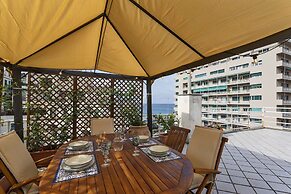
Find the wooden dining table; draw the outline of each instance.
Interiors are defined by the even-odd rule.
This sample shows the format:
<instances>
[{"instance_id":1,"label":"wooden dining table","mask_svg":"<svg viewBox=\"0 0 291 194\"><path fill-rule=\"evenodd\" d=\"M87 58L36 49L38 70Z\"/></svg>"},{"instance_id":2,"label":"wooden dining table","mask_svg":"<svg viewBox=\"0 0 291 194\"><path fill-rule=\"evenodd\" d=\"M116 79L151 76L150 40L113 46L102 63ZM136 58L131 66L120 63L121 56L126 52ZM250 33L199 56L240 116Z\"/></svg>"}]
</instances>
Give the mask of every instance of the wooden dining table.
<instances>
[{"instance_id":1,"label":"wooden dining table","mask_svg":"<svg viewBox=\"0 0 291 194\"><path fill-rule=\"evenodd\" d=\"M134 147L130 140L125 141L123 151L118 151L110 150L109 156L111 159L110 166L106 167L100 167L104 162L104 158L100 151L95 151L96 145L96 136L86 137L80 139L84 140L88 140L93 142L94 150L93 154L95 155L100 173L94 175L81 178L78 178L56 183L54 181L62 159L69 156L65 156L65 151L68 146L68 143L63 145L59 148L40 181L39 188L40 194L63 193L76 193L80 194L95 193L128 193L132 194L139 193L186 193L191 184L193 176L192 164L184 155L173 150L170 150L181 157L180 159L160 162L154 162L151 158L141 151L139 156L133 156ZM113 139L114 135L109 133L106 138Z\"/></svg>"}]
</instances>

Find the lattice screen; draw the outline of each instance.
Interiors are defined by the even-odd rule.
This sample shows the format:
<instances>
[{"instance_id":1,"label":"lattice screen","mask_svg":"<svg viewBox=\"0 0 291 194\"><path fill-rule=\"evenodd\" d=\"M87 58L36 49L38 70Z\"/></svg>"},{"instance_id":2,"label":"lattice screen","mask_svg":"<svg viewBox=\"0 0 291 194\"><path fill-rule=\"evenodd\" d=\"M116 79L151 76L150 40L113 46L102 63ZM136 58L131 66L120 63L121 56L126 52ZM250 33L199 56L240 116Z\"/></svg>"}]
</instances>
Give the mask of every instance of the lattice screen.
<instances>
[{"instance_id":1,"label":"lattice screen","mask_svg":"<svg viewBox=\"0 0 291 194\"><path fill-rule=\"evenodd\" d=\"M57 75L34 73L29 74L28 99L28 146L30 150L52 149L73 138L88 135L90 134L90 118L95 117L101 118L108 117L114 117L115 130L121 127L128 127L128 122L124 115L124 109L138 109L142 118L142 110L143 88L142 81L138 80L130 80L77 76Z\"/></svg>"}]
</instances>

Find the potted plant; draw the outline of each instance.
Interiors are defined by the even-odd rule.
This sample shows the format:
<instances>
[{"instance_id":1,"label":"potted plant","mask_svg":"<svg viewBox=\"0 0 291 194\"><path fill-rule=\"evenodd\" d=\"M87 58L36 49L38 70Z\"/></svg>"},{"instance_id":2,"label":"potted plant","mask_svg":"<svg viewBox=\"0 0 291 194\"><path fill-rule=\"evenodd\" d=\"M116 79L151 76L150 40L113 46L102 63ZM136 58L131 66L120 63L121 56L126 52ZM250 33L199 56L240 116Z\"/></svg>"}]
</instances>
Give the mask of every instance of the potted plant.
<instances>
[{"instance_id":1,"label":"potted plant","mask_svg":"<svg viewBox=\"0 0 291 194\"><path fill-rule=\"evenodd\" d=\"M136 107L132 107L134 108L125 108L123 111L124 116L127 120L129 124L129 129L128 131L129 135L133 136L136 135L146 135L150 136L150 132L147 125L145 123L142 119L142 117L138 108Z\"/></svg>"},{"instance_id":2,"label":"potted plant","mask_svg":"<svg viewBox=\"0 0 291 194\"><path fill-rule=\"evenodd\" d=\"M167 140L167 133L170 129L171 127L175 125L179 125L179 120L177 119L175 114L163 115L159 114L161 115L157 115L156 121L157 119L157 123L162 129L162 133L160 133L160 139L162 143L165 143Z\"/></svg>"}]
</instances>

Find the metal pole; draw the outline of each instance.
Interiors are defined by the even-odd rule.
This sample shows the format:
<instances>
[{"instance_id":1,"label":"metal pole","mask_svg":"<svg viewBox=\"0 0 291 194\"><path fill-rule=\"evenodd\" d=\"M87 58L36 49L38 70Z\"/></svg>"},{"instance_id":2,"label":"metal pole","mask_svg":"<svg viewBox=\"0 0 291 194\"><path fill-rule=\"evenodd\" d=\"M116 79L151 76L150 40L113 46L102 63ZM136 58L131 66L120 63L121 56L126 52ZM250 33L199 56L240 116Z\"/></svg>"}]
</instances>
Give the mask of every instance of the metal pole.
<instances>
[{"instance_id":1,"label":"metal pole","mask_svg":"<svg viewBox=\"0 0 291 194\"><path fill-rule=\"evenodd\" d=\"M77 137L77 112L78 100L77 96L78 92L77 81L77 76L74 76L73 79L73 139L76 139Z\"/></svg>"},{"instance_id":2,"label":"metal pole","mask_svg":"<svg viewBox=\"0 0 291 194\"><path fill-rule=\"evenodd\" d=\"M22 90L21 73L21 69L20 69L16 67L14 68L12 68L12 72L13 86L12 84L13 92L13 104L14 122L15 130L16 132L23 141L24 136L23 135L23 122L22 95Z\"/></svg>"},{"instance_id":3,"label":"metal pole","mask_svg":"<svg viewBox=\"0 0 291 194\"><path fill-rule=\"evenodd\" d=\"M152 87L151 89L152 82L149 78L147 81L147 122L149 129L152 135Z\"/></svg>"}]
</instances>

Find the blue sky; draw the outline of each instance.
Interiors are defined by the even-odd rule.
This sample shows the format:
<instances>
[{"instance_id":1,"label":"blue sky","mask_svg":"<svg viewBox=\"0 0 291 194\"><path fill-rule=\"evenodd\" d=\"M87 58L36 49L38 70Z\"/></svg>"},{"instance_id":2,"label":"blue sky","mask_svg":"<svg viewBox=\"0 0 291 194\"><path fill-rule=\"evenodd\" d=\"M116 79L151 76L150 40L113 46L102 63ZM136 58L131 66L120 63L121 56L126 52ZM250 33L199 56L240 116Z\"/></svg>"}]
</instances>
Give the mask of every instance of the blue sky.
<instances>
[{"instance_id":1,"label":"blue sky","mask_svg":"<svg viewBox=\"0 0 291 194\"><path fill-rule=\"evenodd\" d=\"M175 87L175 79L176 75L174 74L172 75L160 78L154 81L152 88L153 104L172 104L174 103ZM146 87L144 87L144 103L146 103Z\"/></svg>"}]
</instances>

